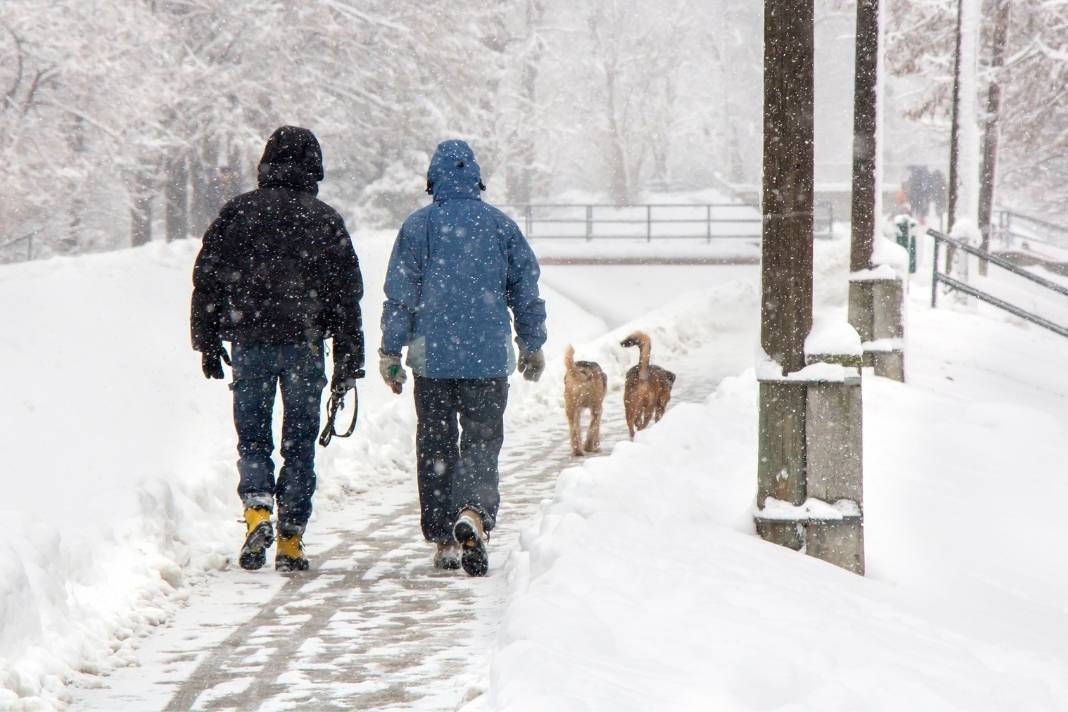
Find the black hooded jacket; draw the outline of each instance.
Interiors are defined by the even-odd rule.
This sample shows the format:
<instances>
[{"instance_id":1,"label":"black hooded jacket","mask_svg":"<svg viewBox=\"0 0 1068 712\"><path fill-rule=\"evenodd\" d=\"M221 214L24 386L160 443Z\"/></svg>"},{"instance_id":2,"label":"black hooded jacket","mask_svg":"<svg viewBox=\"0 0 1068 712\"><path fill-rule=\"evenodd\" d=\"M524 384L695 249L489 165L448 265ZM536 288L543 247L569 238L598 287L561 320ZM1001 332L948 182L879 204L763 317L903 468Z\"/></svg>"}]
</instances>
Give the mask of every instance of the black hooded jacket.
<instances>
[{"instance_id":1,"label":"black hooded jacket","mask_svg":"<svg viewBox=\"0 0 1068 712\"><path fill-rule=\"evenodd\" d=\"M364 291L358 260L341 216L333 209L315 197L323 175L321 151L315 136L307 129L284 126L270 137L259 166L259 188L229 201L207 232L193 272L194 289L191 312L192 348L203 352L224 341L279 344L319 341L333 336L335 353L351 355L355 369L365 364L360 302Z\"/></svg>"}]
</instances>

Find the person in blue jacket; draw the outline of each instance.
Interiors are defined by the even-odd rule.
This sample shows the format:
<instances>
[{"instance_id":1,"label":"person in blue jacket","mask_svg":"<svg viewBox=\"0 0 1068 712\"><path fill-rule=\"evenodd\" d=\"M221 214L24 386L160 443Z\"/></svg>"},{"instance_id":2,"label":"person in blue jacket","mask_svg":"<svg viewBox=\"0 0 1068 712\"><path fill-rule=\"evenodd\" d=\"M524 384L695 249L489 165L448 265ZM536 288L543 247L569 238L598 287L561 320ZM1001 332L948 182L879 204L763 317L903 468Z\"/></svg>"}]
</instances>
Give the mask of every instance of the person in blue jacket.
<instances>
[{"instance_id":1,"label":"person in blue jacket","mask_svg":"<svg viewBox=\"0 0 1068 712\"><path fill-rule=\"evenodd\" d=\"M434 202L406 218L396 240L386 275L380 356L380 374L395 393L400 393L407 376L401 364L402 349L407 348L407 364L415 375L414 396L418 418L417 461L422 532L427 540L438 545L434 563L439 568L455 569L462 566L469 575L480 576L488 572L487 536L494 526L500 501L498 459L503 442L503 417L507 400L509 374L517 367L528 381L538 381L544 369L545 306L538 289L540 270L537 259L517 225L501 211L481 201L481 170L469 145L458 139L439 144L428 169L427 190ZM513 322L518 356L512 346Z\"/></svg>"}]
</instances>

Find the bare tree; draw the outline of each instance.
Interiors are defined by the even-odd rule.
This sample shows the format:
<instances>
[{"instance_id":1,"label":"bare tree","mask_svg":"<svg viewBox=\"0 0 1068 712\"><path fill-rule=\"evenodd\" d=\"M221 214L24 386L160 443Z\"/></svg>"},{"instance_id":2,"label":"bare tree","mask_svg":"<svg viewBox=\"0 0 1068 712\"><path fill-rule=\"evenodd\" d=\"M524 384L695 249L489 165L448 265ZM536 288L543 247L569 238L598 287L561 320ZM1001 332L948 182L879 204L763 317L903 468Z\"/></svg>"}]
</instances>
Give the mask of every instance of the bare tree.
<instances>
[{"instance_id":1,"label":"bare tree","mask_svg":"<svg viewBox=\"0 0 1068 712\"><path fill-rule=\"evenodd\" d=\"M1005 60L1010 12L1010 0L991 0L994 6L993 28L991 41L990 72L987 90L986 110L983 119L982 161L980 171L979 216L979 229L982 236L981 250L989 252L991 227L994 202L1002 88L1002 79L1001 75ZM979 267L980 275L986 275L988 266L986 260L981 260Z\"/></svg>"}]
</instances>

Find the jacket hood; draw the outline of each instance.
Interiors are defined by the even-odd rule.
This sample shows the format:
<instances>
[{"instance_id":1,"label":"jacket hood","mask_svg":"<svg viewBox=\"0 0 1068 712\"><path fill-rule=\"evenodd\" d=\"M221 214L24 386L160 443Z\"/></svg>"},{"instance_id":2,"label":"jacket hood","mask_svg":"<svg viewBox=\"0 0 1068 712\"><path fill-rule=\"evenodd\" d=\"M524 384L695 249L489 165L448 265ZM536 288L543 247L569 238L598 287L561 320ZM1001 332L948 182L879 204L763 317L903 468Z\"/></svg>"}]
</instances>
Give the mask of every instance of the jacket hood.
<instances>
[{"instance_id":1,"label":"jacket hood","mask_svg":"<svg viewBox=\"0 0 1068 712\"><path fill-rule=\"evenodd\" d=\"M261 187L278 186L280 185L317 193L317 184L324 176L321 147L314 134L308 129L290 126L284 126L277 129L268 140L258 168L258 182Z\"/></svg>"},{"instance_id":2,"label":"jacket hood","mask_svg":"<svg viewBox=\"0 0 1068 712\"><path fill-rule=\"evenodd\" d=\"M480 168L469 145L461 140L447 140L439 144L431 160L427 175L427 190L436 200L450 198L478 198L480 191L486 189L482 183Z\"/></svg>"}]
</instances>

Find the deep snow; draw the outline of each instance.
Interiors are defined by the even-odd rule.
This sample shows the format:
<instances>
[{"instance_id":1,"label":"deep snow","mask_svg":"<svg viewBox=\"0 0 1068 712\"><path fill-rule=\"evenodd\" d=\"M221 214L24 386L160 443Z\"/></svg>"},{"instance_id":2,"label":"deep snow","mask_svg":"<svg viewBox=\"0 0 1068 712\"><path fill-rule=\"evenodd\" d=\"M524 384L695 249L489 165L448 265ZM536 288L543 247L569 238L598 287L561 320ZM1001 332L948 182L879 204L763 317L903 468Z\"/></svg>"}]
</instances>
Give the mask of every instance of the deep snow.
<instances>
[{"instance_id":1,"label":"deep snow","mask_svg":"<svg viewBox=\"0 0 1068 712\"><path fill-rule=\"evenodd\" d=\"M908 385L865 375L865 504L868 577L862 578L756 538L751 518L755 486L757 389L752 371L726 381L703 405L679 405L655 428L619 445L608 458L586 462L561 474L555 496L523 535L523 551L513 559L511 604L500 632L486 694L466 711L619 710L1062 710L1068 707L1068 607L1068 576L1059 562L1059 546L1068 536L1068 524L1057 512L1068 491L1061 469L1068 430L1068 375L1063 368L1063 339L994 314L927 309L924 289L914 287L909 316ZM825 253L816 258L822 278L844 282L844 260ZM843 312L842 290L823 293L818 310L829 319Z\"/></svg>"},{"instance_id":2,"label":"deep snow","mask_svg":"<svg viewBox=\"0 0 1068 712\"><path fill-rule=\"evenodd\" d=\"M484 694L471 709L901 709L1059 709L1068 703L1068 661L1058 645L1068 630L1067 579L1056 566L1052 545L1068 534L1055 509L1067 493L1057 476L1068 396L1060 339L988 312L928 311L923 273L914 278L909 326L909 386L866 378L866 503L869 578L863 580L756 539L750 520L755 479L755 387L750 374L727 381L704 405L682 405L635 443L567 472L511 568L512 600ZM98 674L134 661L138 638L174 615L194 586L226 563L240 534L228 392L223 384L204 382L187 341L188 277L196 242L0 269L0 297L13 306L0 351L5 366L0 427L9 504L0 511L6 533L0 595L0 707L48 708L69 699L69 684L97 685ZM759 294L756 267L650 272L651 279L615 293L593 268L560 267L544 273L550 319L549 371L540 385L514 389L508 428L528 428L547 412L560 414L560 353L568 340L607 368L615 389L634 355L617 347L624 332L637 325L653 333L655 357L667 364L717 351L718 363L753 363ZM320 452L319 513L357 495L401 483L408 477L414 421L409 398L394 399L375 377L362 383L360 436ZM817 242L817 316L840 324L844 316L846 245ZM378 343L379 288L392 234L360 233L355 237L370 292L364 302L369 345ZM668 307L642 313L684 290Z\"/></svg>"},{"instance_id":3,"label":"deep snow","mask_svg":"<svg viewBox=\"0 0 1068 712\"><path fill-rule=\"evenodd\" d=\"M5 532L0 564L0 707L50 708L69 699L68 682L93 685L95 675L135 661L136 639L170 617L206 573L226 567L241 533L230 397L225 383L205 380L187 338L192 263L200 242L187 241L98 255L0 267L0 300L9 306L0 343L0 386L6 397L0 412L0 452L4 452L5 505L0 505L0 524ZM322 508L408 475L415 421L410 397L395 398L377 377L376 346L380 339L381 287L393 235L386 232L361 232L354 237L368 290L363 302L370 377L360 384L361 422L358 437L319 450L319 485L314 503ZM571 336L604 332L605 323L545 287L545 296L551 305L549 354L559 354Z\"/></svg>"}]
</instances>

